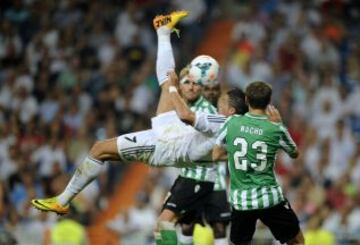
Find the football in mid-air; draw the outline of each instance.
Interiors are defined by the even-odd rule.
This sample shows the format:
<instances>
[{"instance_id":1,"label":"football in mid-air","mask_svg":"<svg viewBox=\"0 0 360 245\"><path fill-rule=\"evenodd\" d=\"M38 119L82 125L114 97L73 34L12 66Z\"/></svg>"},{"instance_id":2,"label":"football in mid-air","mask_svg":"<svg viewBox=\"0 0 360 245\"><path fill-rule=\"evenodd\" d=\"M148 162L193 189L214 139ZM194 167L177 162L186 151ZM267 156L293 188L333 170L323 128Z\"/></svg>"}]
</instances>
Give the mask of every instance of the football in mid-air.
<instances>
[{"instance_id":1,"label":"football in mid-air","mask_svg":"<svg viewBox=\"0 0 360 245\"><path fill-rule=\"evenodd\" d=\"M190 79L198 83L206 86L207 85L214 85L218 83L219 64L218 63L215 59L210 56L206 55L200 55L193 59L190 64L188 74L189 79Z\"/></svg>"}]
</instances>

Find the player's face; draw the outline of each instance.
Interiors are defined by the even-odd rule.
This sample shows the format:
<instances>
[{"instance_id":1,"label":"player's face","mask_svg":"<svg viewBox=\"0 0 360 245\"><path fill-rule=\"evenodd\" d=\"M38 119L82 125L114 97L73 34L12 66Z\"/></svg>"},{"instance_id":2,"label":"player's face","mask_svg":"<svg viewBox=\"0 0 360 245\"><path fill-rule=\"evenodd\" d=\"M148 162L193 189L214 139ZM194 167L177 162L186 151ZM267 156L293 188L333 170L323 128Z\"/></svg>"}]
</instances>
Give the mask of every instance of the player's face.
<instances>
[{"instance_id":1,"label":"player's face","mask_svg":"<svg viewBox=\"0 0 360 245\"><path fill-rule=\"evenodd\" d=\"M180 84L180 90L183 97L187 102L191 102L197 99L200 95L202 91L202 86L194 82L187 80L186 81Z\"/></svg>"},{"instance_id":2,"label":"player's face","mask_svg":"<svg viewBox=\"0 0 360 245\"><path fill-rule=\"evenodd\" d=\"M204 86L203 91L203 96L214 105L216 105L220 95L220 86L219 84L217 85L210 85Z\"/></svg>"},{"instance_id":3,"label":"player's face","mask_svg":"<svg viewBox=\"0 0 360 245\"><path fill-rule=\"evenodd\" d=\"M227 93L223 93L220 97L217 104L219 114L221 114L227 117L233 115L235 112L234 108L230 105L229 101L229 97Z\"/></svg>"}]
</instances>

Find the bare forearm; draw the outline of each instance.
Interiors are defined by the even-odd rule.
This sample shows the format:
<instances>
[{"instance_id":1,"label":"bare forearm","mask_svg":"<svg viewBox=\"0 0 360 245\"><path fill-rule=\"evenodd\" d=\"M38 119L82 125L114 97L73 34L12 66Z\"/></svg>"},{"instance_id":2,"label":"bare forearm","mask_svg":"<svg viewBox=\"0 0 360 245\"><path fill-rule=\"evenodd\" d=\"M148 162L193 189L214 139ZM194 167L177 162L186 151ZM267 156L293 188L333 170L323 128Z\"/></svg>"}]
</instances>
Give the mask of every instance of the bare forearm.
<instances>
[{"instance_id":1,"label":"bare forearm","mask_svg":"<svg viewBox=\"0 0 360 245\"><path fill-rule=\"evenodd\" d=\"M192 112L183 99L179 94L177 90L178 82L178 78L175 72L173 71L168 73L169 77L169 84L172 86L169 86L169 90L170 98L171 102L175 109L180 119L192 125L194 125L195 121L195 113Z\"/></svg>"},{"instance_id":2,"label":"bare forearm","mask_svg":"<svg viewBox=\"0 0 360 245\"><path fill-rule=\"evenodd\" d=\"M171 102L172 102L174 107L175 107L176 112L181 120L185 121L190 124L193 125L195 121L195 114L196 113L192 112L178 92L172 92L170 98L171 96Z\"/></svg>"}]
</instances>

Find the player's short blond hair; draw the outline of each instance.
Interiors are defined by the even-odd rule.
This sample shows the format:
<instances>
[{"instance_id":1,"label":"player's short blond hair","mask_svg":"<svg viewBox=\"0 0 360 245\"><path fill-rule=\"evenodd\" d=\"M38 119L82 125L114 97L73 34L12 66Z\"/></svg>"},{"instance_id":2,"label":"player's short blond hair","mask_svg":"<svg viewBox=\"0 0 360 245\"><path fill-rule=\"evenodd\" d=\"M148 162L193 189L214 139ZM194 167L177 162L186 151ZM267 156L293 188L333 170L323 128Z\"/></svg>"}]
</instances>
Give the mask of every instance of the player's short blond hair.
<instances>
[{"instance_id":1,"label":"player's short blond hair","mask_svg":"<svg viewBox=\"0 0 360 245\"><path fill-rule=\"evenodd\" d=\"M191 65L187 64L184 68L181 69L179 76L180 80L182 80L182 78L183 78L189 74L189 66Z\"/></svg>"}]
</instances>

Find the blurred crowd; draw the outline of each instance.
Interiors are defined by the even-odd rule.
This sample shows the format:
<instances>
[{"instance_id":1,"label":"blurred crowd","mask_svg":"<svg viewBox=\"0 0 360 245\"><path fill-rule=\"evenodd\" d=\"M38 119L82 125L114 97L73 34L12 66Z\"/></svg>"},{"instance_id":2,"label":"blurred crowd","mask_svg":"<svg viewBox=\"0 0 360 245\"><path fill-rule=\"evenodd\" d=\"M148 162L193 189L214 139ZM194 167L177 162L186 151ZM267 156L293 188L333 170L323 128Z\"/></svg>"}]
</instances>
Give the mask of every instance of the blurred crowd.
<instances>
[{"instance_id":1,"label":"blurred crowd","mask_svg":"<svg viewBox=\"0 0 360 245\"><path fill-rule=\"evenodd\" d=\"M99 209L106 208L108 199L126 167L119 164L109 164L103 174L83 191L73 203L73 217L67 217L60 223L58 217L36 211L30 205L30 200L35 197L51 196L60 192L68 181L76 166L86 155L94 141L114 137L121 134L150 127L150 119L155 113L159 90L154 71L154 61L156 54L156 36L152 26L152 19L156 14L165 13L172 9L192 8L192 14L184 24L183 41L175 44L177 53L182 52L183 62L195 49L202 32L205 22L199 21L212 1L208 5L202 1L189 2L160 0L117 1L113 0L102 1L74 0L5 0L0 2L0 244L11 244L15 240L21 244L61 243L61 236L56 236L58 228L60 233L70 227L74 234L74 241L84 241L84 225L91 224Z\"/></svg>"},{"instance_id":2,"label":"blurred crowd","mask_svg":"<svg viewBox=\"0 0 360 245\"><path fill-rule=\"evenodd\" d=\"M159 91L154 71L156 52L156 36L152 28L152 19L156 14L165 13L172 9L191 9L191 15L181 25L181 39L173 38L178 69L192 58L198 44L202 42L206 28L219 18L231 19L235 23L231 34L232 40L222 66L221 83L243 88L252 80L263 80L273 84L273 102L279 109L292 135L301 149L301 157L294 162L282 155L278 158L277 173L288 198L299 217L308 239L317 239L319 234L335 244L350 244L360 241L360 19L359 3L355 1L333 0L294 1L290 0L226 1L204 0L184 1L178 0L92 1L82 0L2 0L0 7L0 242L15 239L21 244L57 243L56 229L58 217L37 212L30 207L29 202L33 197L52 196L63 189L78 162L82 160L95 140L113 137L127 132L149 128L150 117L154 115ZM163 199L177 173L176 169L154 169L146 180L142 192L136 195L137 204L108 224L109 228L123 235L139 234L139 230L143 231L144 242L149 238ZM106 207L108 199L125 168L119 164L109 164L97 181L88 186L74 202L73 219L79 237L84 236L83 227L91 223L98 210Z\"/></svg>"},{"instance_id":3,"label":"blurred crowd","mask_svg":"<svg viewBox=\"0 0 360 245\"><path fill-rule=\"evenodd\" d=\"M286 195L300 219L308 241L314 241L322 235L328 239L308 244L341 244L357 244L360 240L360 183L359 179L360 159L360 43L359 29L360 5L355 1L278 1L274 0L245 6L239 10L232 33L232 43L224 70L224 80L233 86L244 88L252 80L263 80L273 84L273 102L279 109L290 132L300 147L301 157L293 162L282 154L278 159L277 171Z\"/></svg>"}]
</instances>

